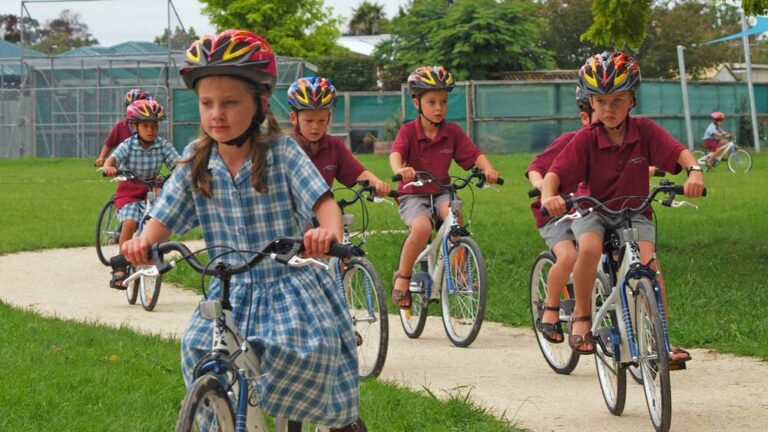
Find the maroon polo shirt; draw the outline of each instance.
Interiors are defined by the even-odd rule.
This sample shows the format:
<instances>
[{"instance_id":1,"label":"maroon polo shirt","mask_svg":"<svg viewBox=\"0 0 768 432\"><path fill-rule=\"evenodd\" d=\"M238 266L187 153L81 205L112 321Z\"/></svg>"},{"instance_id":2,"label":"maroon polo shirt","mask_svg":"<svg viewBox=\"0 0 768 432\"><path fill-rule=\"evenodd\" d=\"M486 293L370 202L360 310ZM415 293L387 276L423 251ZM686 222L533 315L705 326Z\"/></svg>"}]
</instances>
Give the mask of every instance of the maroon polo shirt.
<instances>
[{"instance_id":1,"label":"maroon polo shirt","mask_svg":"<svg viewBox=\"0 0 768 432\"><path fill-rule=\"evenodd\" d=\"M648 170L649 164L676 174L682 169L677 163L680 153L685 150L684 146L652 120L644 117L627 117L627 128L623 143L616 147L611 141L604 126L600 121L586 127L574 137L555 159L549 171L559 176L563 191L573 188L581 182L588 182L591 196L603 202L619 197L634 196L645 196L649 193ZM618 199L607 203L608 208L617 210L624 206L636 206L640 204L639 200L629 201ZM651 207L644 214L650 219Z\"/></svg>"},{"instance_id":2,"label":"maroon polo shirt","mask_svg":"<svg viewBox=\"0 0 768 432\"><path fill-rule=\"evenodd\" d=\"M540 173L543 177L548 171L555 159L566 146L578 133L580 130L566 132L556 139L531 161L525 173L528 178L528 172L533 171ZM541 200L539 196L531 205L531 210L535 220L537 228L541 228L553 218L552 216L545 217L541 215ZM582 181L575 192L576 196L589 195L589 189L587 184ZM572 192L565 190L561 188L561 192Z\"/></svg>"},{"instance_id":3,"label":"maroon polo shirt","mask_svg":"<svg viewBox=\"0 0 768 432\"><path fill-rule=\"evenodd\" d=\"M459 166L466 170L470 169L482 152L462 130L457 124L446 121L442 122L434 139L427 137L418 118L416 120L404 124L399 131L392 145L391 152L396 152L402 155L404 166L412 167L417 171L427 171L444 183L449 181L449 170L451 162L455 160ZM401 181L398 187L399 194L431 194L444 192L438 185L428 184L422 187L413 187L403 188L404 183Z\"/></svg>"},{"instance_id":4,"label":"maroon polo shirt","mask_svg":"<svg viewBox=\"0 0 768 432\"><path fill-rule=\"evenodd\" d=\"M127 119L122 119L115 124L112 128L108 136L105 141L105 145L111 150L116 148L120 144L128 138L130 138L133 132L128 123Z\"/></svg>"},{"instance_id":5,"label":"maroon polo shirt","mask_svg":"<svg viewBox=\"0 0 768 432\"><path fill-rule=\"evenodd\" d=\"M309 157L329 186L331 187L335 178L341 183L347 187L352 187L358 178L366 169L353 155L341 138L326 134L320 139L317 154Z\"/></svg>"}]
</instances>

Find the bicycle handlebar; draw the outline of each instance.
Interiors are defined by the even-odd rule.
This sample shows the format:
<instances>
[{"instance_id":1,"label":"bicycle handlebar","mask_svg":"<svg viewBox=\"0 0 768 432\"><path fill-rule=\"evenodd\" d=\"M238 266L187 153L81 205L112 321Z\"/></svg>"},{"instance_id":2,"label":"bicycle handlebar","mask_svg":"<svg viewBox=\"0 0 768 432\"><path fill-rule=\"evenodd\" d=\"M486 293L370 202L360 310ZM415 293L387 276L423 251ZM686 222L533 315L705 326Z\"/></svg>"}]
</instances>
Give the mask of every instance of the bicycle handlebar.
<instances>
[{"instance_id":1,"label":"bicycle handlebar","mask_svg":"<svg viewBox=\"0 0 768 432\"><path fill-rule=\"evenodd\" d=\"M129 169L118 169L115 176L116 178L122 176L127 180L136 180L145 185L150 187L154 187L159 185L163 183L167 177L162 178L162 180L158 182L157 178L146 180L137 175L135 172ZM97 169L102 172L102 177L107 177L107 175L102 168Z\"/></svg>"},{"instance_id":2,"label":"bicycle handlebar","mask_svg":"<svg viewBox=\"0 0 768 432\"><path fill-rule=\"evenodd\" d=\"M531 198L538 197L541 195L541 191L537 188L533 188L527 192L528 197ZM667 173L667 172L659 168L655 168L654 172L653 177L665 177Z\"/></svg>"},{"instance_id":3,"label":"bicycle handlebar","mask_svg":"<svg viewBox=\"0 0 768 432\"><path fill-rule=\"evenodd\" d=\"M462 189L468 185L473 178L477 178L479 180L476 184L476 186L480 187L484 186L486 178L484 173L477 167L473 167L470 171L470 175L465 178L459 180L459 183L453 183L445 184L428 172L424 171L416 171L415 179L429 183L433 183L447 190L451 188L458 190ZM402 181L402 175L396 174L391 177L391 181ZM500 176L497 181L497 185L504 185L504 179Z\"/></svg>"},{"instance_id":4,"label":"bicycle handlebar","mask_svg":"<svg viewBox=\"0 0 768 432\"><path fill-rule=\"evenodd\" d=\"M368 196L364 197L369 201L374 202L376 195L374 186L370 186L368 180L361 180L356 183L361 187L353 191L355 192L354 197L349 200L341 199L337 200L337 204L342 208L348 207L363 198L363 194L368 193ZM387 196L391 198L398 198L400 194L396 191L391 191Z\"/></svg>"}]
</instances>

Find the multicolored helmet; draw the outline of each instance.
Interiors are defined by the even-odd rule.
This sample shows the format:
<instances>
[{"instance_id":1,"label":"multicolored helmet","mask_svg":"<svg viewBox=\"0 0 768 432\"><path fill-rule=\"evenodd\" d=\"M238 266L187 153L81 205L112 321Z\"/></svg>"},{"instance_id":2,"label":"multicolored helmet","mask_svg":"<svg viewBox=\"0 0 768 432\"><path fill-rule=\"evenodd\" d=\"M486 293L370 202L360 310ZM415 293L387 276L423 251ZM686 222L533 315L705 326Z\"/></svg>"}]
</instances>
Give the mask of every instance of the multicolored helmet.
<instances>
[{"instance_id":1,"label":"multicolored helmet","mask_svg":"<svg viewBox=\"0 0 768 432\"><path fill-rule=\"evenodd\" d=\"M725 119L725 115L723 112L715 111L717 112L712 112L710 115L713 120L723 120Z\"/></svg>"},{"instance_id":2,"label":"multicolored helmet","mask_svg":"<svg viewBox=\"0 0 768 432\"><path fill-rule=\"evenodd\" d=\"M138 88L135 88L128 91L125 95L125 100L124 100L126 107L132 103L137 100L151 99L151 95L149 93L142 90Z\"/></svg>"},{"instance_id":3,"label":"multicolored helmet","mask_svg":"<svg viewBox=\"0 0 768 432\"><path fill-rule=\"evenodd\" d=\"M303 77L292 83L287 92L288 102L291 107L297 111L306 110L332 110L336 104L336 89L328 79L321 77Z\"/></svg>"},{"instance_id":4,"label":"multicolored helmet","mask_svg":"<svg viewBox=\"0 0 768 432\"><path fill-rule=\"evenodd\" d=\"M579 71L579 85L587 96L598 95L606 95L622 91L636 92L640 82L640 67L632 57L620 52L606 53L595 55L589 58Z\"/></svg>"},{"instance_id":5,"label":"multicolored helmet","mask_svg":"<svg viewBox=\"0 0 768 432\"><path fill-rule=\"evenodd\" d=\"M407 81L409 89L412 95L417 95L429 90L446 90L450 93L455 86L455 82L453 76L448 70L441 66L421 66L409 75Z\"/></svg>"},{"instance_id":6,"label":"multicolored helmet","mask_svg":"<svg viewBox=\"0 0 768 432\"><path fill-rule=\"evenodd\" d=\"M590 103L590 99L589 95L585 94L585 93L580 86L576 86L575 97L576 95L576 105L580 112L592 113L593 111Z\"/></svg>"},{"instance_id":7,"label":"multicolored helmet","mask_svg":"<svg viewBox=\"0 0 768 432\"><path fill-rule=\"evenodd\" d=\"M165 120L165 112L160 103L152 99L146 99L142 100L137 100L129 105L126 110L126 119L130 122L148 121L157 122Z\"/></svg>"},{"instance_id":8,"label":"multicolored helmet","mask_svg":"<svg viewBox=\"0 0 768 432\"><path fill-rule=\"evenodd\" d=\"M185 61L187 65L180 70L183 80L188 88L194 88L195 82L202 77L218 75L234 75L263 86L270 95L276 83L276 57L265 39L254 33L242 30L230 29L217 34L209 35L204 35L192 43L186 52Z\"/></svg>"}]
</instances>

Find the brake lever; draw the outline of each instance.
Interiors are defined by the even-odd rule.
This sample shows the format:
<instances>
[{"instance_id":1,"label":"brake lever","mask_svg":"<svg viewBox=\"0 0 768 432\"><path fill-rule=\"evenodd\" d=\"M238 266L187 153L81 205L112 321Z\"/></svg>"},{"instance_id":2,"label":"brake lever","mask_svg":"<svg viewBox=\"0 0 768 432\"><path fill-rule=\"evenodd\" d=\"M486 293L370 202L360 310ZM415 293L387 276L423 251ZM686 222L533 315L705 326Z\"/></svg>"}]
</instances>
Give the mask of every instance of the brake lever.
<instances>
[{"instance_id":1,"label":"brake lever","mask_svg":"<svg viewBox=\"0 0 768 432\"><path fill-rule=\"evenodd\" d=\"M555 221L555 225L557 225L561 222L565 220L574 220L582 218L583 216L580 211L576 211L573 213L567 214L561 217Z\"/></svg>"},{"instance_id":2,"label":"brake lever","mask_svg":"<svg viewBox=\"0 0 768 432\"><path fill-rule=\"evenodd\" d=\"M153 277L159 277L160 273L156 266L142 266L142 268L137 269L129 276L123 280L122 286L127 287L133 281L137 279L142 276Z\"/></svg>"},{"instance_id":3,"label":"brake lever","mask_svg":"<svg viewBox=\"0 0 768 432\"><path fill-rule=\"evenodd\" d=\"M313 266L321 268L324 270L329 270L329 266L325 263L317 259L313 258L302 258L298 256L292 256L286 264L290 267L300 267ZM277 254L272 253L270 256L273 260L276 258Z\"/></svg>"},{"instance_id":4,"label":"brake lever","mask_svg":"<svg viewBox=\"0 0 768 432\"><path fill-rule=\"evenodd\" d=\"M489 189L493 190L497 192L500 192L500 189L487 183L482 186L482 189Z\"/></svg>"},{"instance_id":5,"label":"brake lever","mask_svg":"<svg viewBox=\"0 0 768 432\"><path fill-rule=\"evenodd\" d=\"M692 207L692 208L696 209L700 208L698 206L687 201L681 200L682 201L673 200L671 204L671 208L676 208L686 206Z\"/></svg>"},{"instance_id":6,"label":"brake lever","mask_svg":"<svg viewBox=\"0 0 768 432\"><path fill-rule=\"evenodd\" d=\"M385 198L373 197L373 202L376 203L386 203L392 206L394 206L394 203L391 201Z\"/></svg>"},{"instance_id":7,"label":"brake lever","mask_svg":"<svg viewBox=\"0 0 768 432\"><path fill-rule=\"evenodd\" d=\"M403 185L403 188L412 187L410 186L420 187L424 186L424 182L421 180L416 180Z\"/></svg>"}]
</instances>

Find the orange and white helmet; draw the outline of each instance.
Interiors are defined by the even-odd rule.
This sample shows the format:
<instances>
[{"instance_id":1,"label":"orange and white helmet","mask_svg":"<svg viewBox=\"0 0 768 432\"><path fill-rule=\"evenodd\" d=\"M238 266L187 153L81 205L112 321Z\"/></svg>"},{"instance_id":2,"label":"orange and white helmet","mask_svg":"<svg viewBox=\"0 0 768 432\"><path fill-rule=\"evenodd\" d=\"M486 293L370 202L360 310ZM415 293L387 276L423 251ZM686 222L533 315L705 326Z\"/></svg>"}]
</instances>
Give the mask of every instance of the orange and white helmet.
<instances>
[{"instance_id":1,"label":"orange and white helmet","mask_svg":"<svg viewBox=\"0 0 768 432\"><path fill-rule=\"evenodd\" d=\"M214 35L204 35L192 43L186 52L185 61L187 65L180 70L183 79L188 88L194 88L195 82L202 77L221 75L231 75L243 78L263 87L269 95L273 90L277 79L276 57L266 40L254 33L242 30L230 29Z\"/></svg>"}]
</instances>

